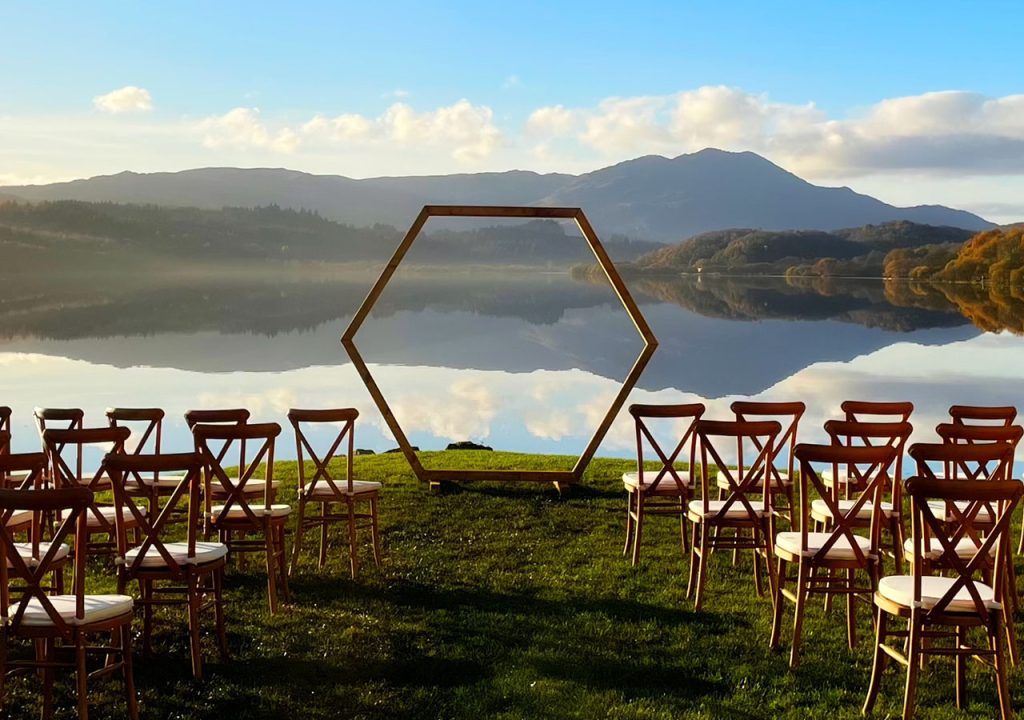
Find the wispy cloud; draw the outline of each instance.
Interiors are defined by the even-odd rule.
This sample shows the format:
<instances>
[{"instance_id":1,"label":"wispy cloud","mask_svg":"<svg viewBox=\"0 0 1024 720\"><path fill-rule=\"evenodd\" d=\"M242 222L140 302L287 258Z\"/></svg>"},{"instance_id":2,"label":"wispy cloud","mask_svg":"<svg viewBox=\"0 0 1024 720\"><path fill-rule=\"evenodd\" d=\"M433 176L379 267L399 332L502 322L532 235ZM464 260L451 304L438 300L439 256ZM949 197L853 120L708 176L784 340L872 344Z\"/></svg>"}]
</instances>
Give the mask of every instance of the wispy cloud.
<instances>
[{"instance_id":1,"label":"wispy cloud","mask_svg":"<svg viewBox=\"0 0 1024 720\"><path fill-rule=\"evenodd\" d=\"M137 112L147 112L153 109L152 98L148 90L134 86L126 86L93 98L94 107L103 112L114 114Z\"/></svg>"}]
</instances>

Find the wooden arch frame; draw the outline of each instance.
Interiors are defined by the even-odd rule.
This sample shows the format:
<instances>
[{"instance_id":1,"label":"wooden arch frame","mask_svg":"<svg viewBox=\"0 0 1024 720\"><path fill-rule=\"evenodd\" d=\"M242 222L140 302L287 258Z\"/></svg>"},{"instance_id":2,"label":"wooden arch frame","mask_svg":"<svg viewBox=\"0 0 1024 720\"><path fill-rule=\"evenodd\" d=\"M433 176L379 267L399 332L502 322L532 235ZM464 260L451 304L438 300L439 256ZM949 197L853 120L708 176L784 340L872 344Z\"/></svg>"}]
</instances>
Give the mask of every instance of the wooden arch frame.
<instances>
[{"instance_id":1,"label":"wooden arch frame","mask_svg":"<svg viewBox=\"0 0 1024 720\"><path fill-rule=\"evenodd\" d=\"M351 321L340 340L417 478L435 487L441 483L477 480L551 482L561 491L563 486L578 483L617 414L645 368L658 344L655 337L581 208L441 205L426 205L420 212ZM567 471L503 470L462 470L428 469L423 466L355 345L355 336L415 240L431 217L562 219L574 220L644 343L643 347L607 412L572 469Z\"/></svg>"}]
</instances>

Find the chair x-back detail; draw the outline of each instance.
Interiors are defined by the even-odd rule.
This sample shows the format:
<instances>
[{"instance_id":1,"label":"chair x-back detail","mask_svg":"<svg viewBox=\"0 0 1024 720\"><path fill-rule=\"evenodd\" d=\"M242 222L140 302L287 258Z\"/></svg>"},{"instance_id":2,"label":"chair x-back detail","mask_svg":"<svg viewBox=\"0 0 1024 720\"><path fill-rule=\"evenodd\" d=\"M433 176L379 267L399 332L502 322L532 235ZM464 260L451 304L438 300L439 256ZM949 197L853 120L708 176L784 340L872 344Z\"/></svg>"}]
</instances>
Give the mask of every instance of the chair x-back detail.
<instances>
[{"instance_id":1,"label":"chair x-back detail","mask_svg":"<svg viewBox=\"0 0 1024 720\"><path fill-rule=\"evenodd\" d=\"M799 531L782 532L776 536L774 550L778 563L776 591L770 646L775 649L780 643L783 608L786 600L795 603L794 633L789 666L794 667L799 663L804 615L809 594L845 596L847 601L847 631L849 648L856 645L856 603L859 595L870 598L875 589L880 572L879 546L883 513L877 509L881 507L889 470L895 461L896 450L892 445L864 446L819 445L799 444L794 452L800 468L799 477L801 522ZM835 485L828 486L820 476L819 467L824 466L835 470L840 464L846 467L852 480L847 486L857 485L859 491L843 505L838 497ZM811 532L811 495L818 495L829 513L830 521L826 532ZM786 589L788 566L794 563L798 566L794 592ZM858 571L867 576L867 584L858 584ZM909 436L912 427L905 422L902 432ZM866 529L866 535L855 532Z\"/></svg>"},{"instance_id":2,"label":"chair x-back detail","mask_svg":"<svg viewBox=\"0 0 1024 720\"><path fill-rule=\"evenodd\" d=\"M913 718L917 685L924 655L954 656L956 662L956 703L960 709L966 708L966 666L969 656L989 658L995 670L1002 719L1012 718L1003 635L1003 608L997 590L1004 581L1009 522L1024 489L1024 484L1014 480L970 482L914 476L905 486L912 503L913 574L882 577L875 595L877 635L871 681L864 707L865 714L873 710L887 659L894 659L907 669L903 715L904 720ZM934 504L967 508L958 516L963 525L972 524L985 504L997 507L997 519L975 552L965 558L955 539L947 536L948 526L941 512L936 516ZM948 569L949 576L925 575L925 559L935 562L925 544L929 536L940 545L939 561ZM968 643L971 628L982 628L987 638L984 646ZM907 631L889 631L889 616L907 620ZM889 638L899 638L900 649L887 644ZM984 583L978 576L991 576L991 583Z\"/></svg>"},{"instance_id":3,"label":"chair x-back detail","mask_svg":"<svg viewBox=\"0 0 1024 720\"><path fill-rule=\"evenodd\" d=\"M209 409L191 410L185 413L186 422L192 431L197 424L210 425L240 425L249 424L251 417L250 412L243 408L228 408L226 409ZM239 474L245 472L247 460L251 457L246 438L242 438L235 443L225 444L220 448L218 460L223 466L233 462L237 466ZM258 496L264 494L266 479L253 476L245 485L246 495ZM226 489L215 483L210 491L214 500L223 501L227 495ZM276 495L277 487L275 482L271 487L272 497ZM237 481L238 474L232 479ZM229 449L232 453L229 461Z\"/></svg>"},{"instance_id":4,"label":"chair x-back detail","mask_svg":"<svg viewBox=\"0 0 1024 720\"><path fill-rule=\"evenodd\" d=\"M75 429L46 429L43 433L43 439L48 451L51 480L55 487L83 487L94 493L102 493L110 490L110 479L101 458L97 459L95 469L86 469L85 464L86 450L90 448L99 452L98 447L108 452L122 453L130 431L123 427L102 427ZM114 553L116 542L115 522L116 508L114 504L102 503L94 496L86 512L85 522L90 553ZM106 540L95 542L93 536L107 536Z\"/></svg>"},{"instance_id":5,"label":"chair x-back detail","mask_svg":"<svg viewBox=\"0 0 1024 720\"><path fill-rule=\"evenodd\" d=\"M132 433L126 447L126 452L137 455L144 454L160 454L162 450L163 422L166 413L160 408L107 408L106 416L111 427L128 427ZM125 479L125 489L128 496L145 498L150 506L149 513L155 513L159 505L159 497L172 493L179 485L183 476L179 474L157 473L144 475L136 472Z\"/></svg>"},{"instance_id":6,"label":"chair x-back detail","mask_svg":"<svg viewBox=\"0 0 1024 720\"><path fill-rule=\"evenodd\" d=\"M895 402L846 400L840 406L845 422L882 423L899 423L908 422L914 409L913 403L902 401ZM902 478L902 450L896 460L893 475L894 482L900 482ZM821 477L828 485L836 481L831 470L824 470ZM837 476L840 486L845 482L845 478L840 468Z\"/></svg>"},{"instance_id":7,"label":"chair x-back detail","mask_svg":"<svg viewBox=\"0 0 1024 720\"><path fill-rule=\"evenodd\" d=\"M806 405L802 402L765 402L735 401L729 406L738 421L762 420L774 420L779 422L783 429L781 434L774 444L773 453L765 468L773 475L771 481L772 495L784 495L787 500L787 508L777 508L774 497L770 498L772 511L777 517L786 516L792 530L796 528L797 512L793 481L794 462L793 451L797 442L799 422L806 410ZM721 499L729 488L725 479L719 476L718 483ZM777 467L776 462L785 452L786 468L781 470ZM755 487L762 485L759 480Z\"/></svg>"},{"instance_id":8,"label":"chair x-back detail","mask_svg":"<svg viewBox=\"0 0 1024 720\"><path fill-rule=\"evenodd\" d=\"M329 525L347 522L351 578L356 578L358 567L357 529L369 529L375 565L379 567L381 562L378 517L379 495L382 485L378 482L356 480L354 476L354 427L359 411L353 408L335 409L291 409L287 415L295 434L299 474L298 500L299 505L290 571L297 566L301 552L301 546L306 530L320 529L319 569L326 565ZM312 433L330 427L328 435L331 439L324 450L317 451ZM331 461L337 457L344 443L344 478L330 468ZM320 504L320 515L306 516L306 510L309 503ZM344 503L345 513L333 512L331 506ZM360 506L366 506L368 511L359 511ZM311 474L306 464L312 464L313 468Z\"/></svg>"},{"instance_id":9,"label":"chair x-back detail","mask_svg":"<svg viewBox=\"0 0 1024 720\"><path fill-rule=\"evenodd\" d=\"M199 423L193 427L193 434L204 465L204 487L205 513L209 529L218 533L221 542L227 545L232 554L265 553L268 585L268 601L271 613L277 612L279 587L284 600L288 600L287 559L285 551L285 527L291 508L286 504L274 504L273 497L274 444L281 430L277 423L223 425ZM241 454L238 477L229 476L222 463L232 445L243 441L257 448L250 458ZM265 481L262 485L262 497L255 496L246 490L261 465L265 465ZM212 505L215 488L221 504Z\"/></svg>"},{"instance_id":10,"label":"chair x-back detail","mask_svg":"<svg viewBox=\"0 0 1024 720\"><path fill-rule=\"evenodd\" d=\"M681 470L675 466L682 456L689 463L693 463L696 437L696 424L706 409L702 403L670 405L630 405L629 410L635 421L637 452L637 471L624 473L622 478L627 497L626 539L623 554L631 554L633 566L638 565L644 520L647 515L679 515L681 543L684 556L688 550L687 539L687 504L693 496L693 478L691 470ZM662 426L671 423L674 443L671 450L667 453L656 437L654 423ZM657 470L645 469L645 446L650 448L659 463Z\"/></svg>"},{"instance_id":11,"label":"chair x-back detail","mask_svg":"<svg viewBox=\"0 0 1024 720\"><path fill-rule=\"evenodd\" d=\"M227 546L218 542L203 542L196 540L201 524L201 483L202 461L197 453L176 454L110 454L104 461L112 482L117 505L118 589L123 594L129 582L139 581L144 617L143 648L150 653L154 606L187 604L193 675L202 678L202 659L200 635L200 615L203 610L214 609L217 635L222 658L227 656L223 606L223 579L227 553ZM129 481L135 477L156 477L163 475L179 477L178 485L166 495L162 507L147 504L148 512L135 503L145 499L129 492ZM182 501L187 502L185 539L181 541L166 540L168 526ZM127 532L130 524L141 532L142 540L138 547L129 547Z\"/></svg>"},{"instance_id":12,"label":"chair x-back detail","mask_svg":"<svg viewBox=\"0 0 1024 720\"><path fill-rule=\"evenodd\" d=\"M761 558L765 558L771 589L774 597L774 569L772 557L772 537L774 533L774 517L771 511L772 477L765 467L774 455L775 441L782 429L778 421L714 421L701 419L696 423L697 453L700 461L701 499L689 501L687 518L693 525L688 597L694 597L695 609L701 609L710 553L716 549L748 549L753 551L753 566L755 586L759 595L764 593L760 565ZM713 485L713 477L724 477L729 486L726 497L720 500L709 500ZM722 454L727 447L735 454L735 470ZM743 531L751 531L749 536L744 536Z\"/></svg>"},{"instance_id":13,"label":"chair x-back detail","mask_svg":"<svg viewBox=\"0 0 1024 720\"><path fill-rule=\"evenodd\" d=\"M36 514L60 512L63 518L55 531L47 550L36 563L26 562L7 529L0 526L0 548L7 562L0 562L0 613L3 619L5 652L0 653L0 678L10 670L25 669L40 672L43 678L43 718L52 716L54 701L54 671L69 664L58 657L58 650L74 649L77 697L77 718L88 720L88 679L120 670L123 674L129 718L138 719L138 714L132 670L131 636L132 598L122 595L89 595L85 594L87 529L85 515L93 504L92 494L86 487L66 487L52 490L0 490L0 513L30 512ZM73 595L51 594L43 582L52 572L72 531L75 535L75 566ZM12 639L30 640L36 644L36 652L31 660L8 660L7 646ZM103 666L90 674L87 663L89 653L104 657ZM89 639L99 635L113 636L111 646L101 646ZM20 587L14 590L8 582L11 575L20 579Z\"/></svg>"},{"instance_id":14,"label":"chair x-back detail","mask_svg":"<svg viewBox=\"0 0 1024 720\"><path fill-rule=\"evenodd\" d=\"M49 464L50 460L50 451L43 438L44 432L48 429L80 429L84 427L84 411L77 408L49 408L35 407L34 412L34 418L43 451L47 454L47 476L50 472ZM63 452L63 446L58 450Z\"/></svg>"}]
</instances>

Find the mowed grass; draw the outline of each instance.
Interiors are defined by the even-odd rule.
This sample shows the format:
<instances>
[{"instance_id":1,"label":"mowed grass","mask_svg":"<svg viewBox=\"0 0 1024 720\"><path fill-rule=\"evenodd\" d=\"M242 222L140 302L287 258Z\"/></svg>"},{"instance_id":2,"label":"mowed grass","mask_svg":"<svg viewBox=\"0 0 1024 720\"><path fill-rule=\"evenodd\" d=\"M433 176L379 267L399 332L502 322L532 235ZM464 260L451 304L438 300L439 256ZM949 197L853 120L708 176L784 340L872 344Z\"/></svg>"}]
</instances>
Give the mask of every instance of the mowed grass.
<instances>
[{"instance_id":1,"label":"mowed grass","mask_svg":"<svg viewBox=\"0 0 1024 720\"><path fill-rule=\"evenodd\" d=\"M432 495L415 480L401 455L357 457L358 476L384 482L381 506L384 566L377 570L365 545L359 579L350 580L341 527L333 534L328 566L321 572L315 566L316 539L308 537L303 563L291 580L292 600L273 618L266 610L265 579L258 562L230 569L227 582L230 661L217 657L209 621L205 634L206 679L191 679L184 614L175 609L158 612L156 654L146 658L136 646L136 675L143 718L623 718L858 718L870 672L870 623L866 607L860 612L862 640L855 652L847 651L842 602L829 615L814 601L806 621L803 663L795 672L787 668L788 651L769 651L770 599L755 596L748 557L734 567L725 551L712 557L705 609L696 614L685 596L688 561L680 553L678 520L654 517L645 526L642 563L635 570L622 555L625 503L620 478L629 461L595 459L583 484L564 500L547 486L478 484ZM934 660L923 677L917 715L923 718L995 718L997 703L992 675L980 665L971 671L969 711L962 713L953 708L953 667L948 661ZM436 466L565 468L568 458L460 451L426 458ZM92 718L121 718L125 712L118 678L94 681ZM35 677L17 679L8 686L9 717L35 717L38 685ZM875 717L900 715L904 673L891 665ZM91 590L113 587L110 560L96 560L90 575ZM280 463L274 473L284 482L283 499L294 502L295 464ZM60 717L74 717L69 675L59 684ZM1010 684L1016 709L1024 708L1024 673L1013 670ZM792 612L789 608L784 638L788 641Z\"/></svg>"}]
</instances>

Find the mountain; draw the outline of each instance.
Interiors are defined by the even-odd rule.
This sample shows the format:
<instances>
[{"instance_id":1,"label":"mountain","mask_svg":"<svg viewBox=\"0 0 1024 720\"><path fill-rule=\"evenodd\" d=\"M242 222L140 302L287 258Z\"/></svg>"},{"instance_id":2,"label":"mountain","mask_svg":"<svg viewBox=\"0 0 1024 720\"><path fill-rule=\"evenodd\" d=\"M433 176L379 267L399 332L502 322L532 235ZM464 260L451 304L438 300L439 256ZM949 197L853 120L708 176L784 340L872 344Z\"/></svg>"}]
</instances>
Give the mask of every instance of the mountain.
<instances>
[{"instance_id":1,"label":"mountain","mask_svg":"<svg viewBox=\"0 0 1024 720\"><path fill-rule=\"evenodd\" d=\"M807 229L830 231L842 228L902 220L940 226L952 226L978 231L994 226L977 215L941 206L896 207L850 189L815 186L754 153L708 149L672 158L645 156L578 176L521 171L435 176L387 177L358 180L341 176L323 176L282 169L207 168L171 173L138 174L129 172L49 185L0 187L0 191L33 201L64 199L204 207L279 205L286 208L315 210L327 218L354 225L390 224L400 228L407 226L423 204L565 205L582 207L601 235L622 234L636 239L670 242L702 232L738 227L766 230Z\"/></svg>"}]
</instances>

